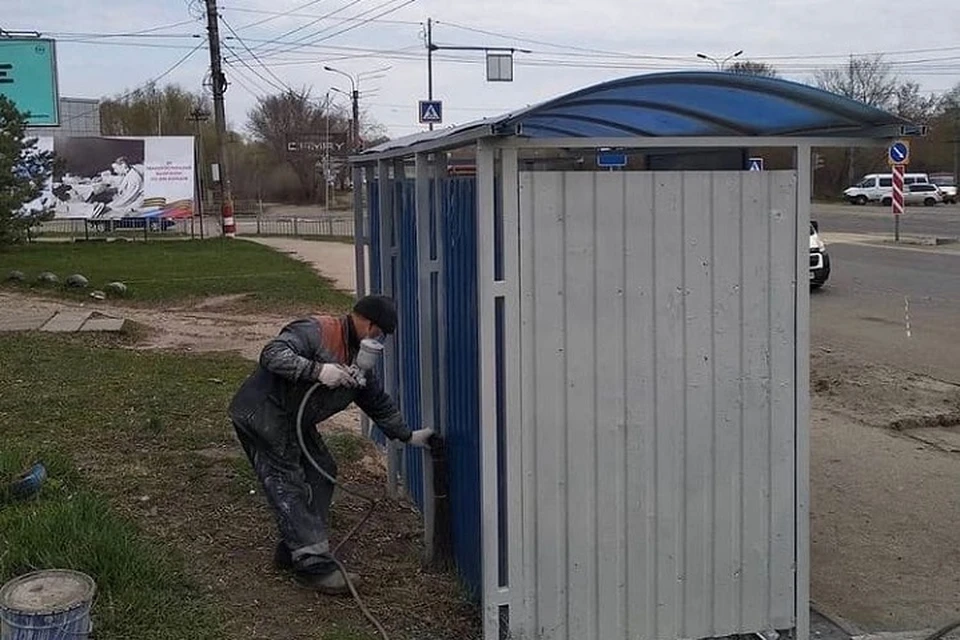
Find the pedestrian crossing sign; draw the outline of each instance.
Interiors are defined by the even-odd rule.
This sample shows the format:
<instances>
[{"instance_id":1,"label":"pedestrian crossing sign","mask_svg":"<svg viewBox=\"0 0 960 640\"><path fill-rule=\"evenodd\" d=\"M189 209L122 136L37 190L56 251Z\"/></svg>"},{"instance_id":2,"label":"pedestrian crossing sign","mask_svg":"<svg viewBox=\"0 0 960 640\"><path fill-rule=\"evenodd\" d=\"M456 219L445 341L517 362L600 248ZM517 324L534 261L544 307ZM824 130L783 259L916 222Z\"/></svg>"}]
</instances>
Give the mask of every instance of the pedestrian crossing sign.
<instances>
[{"instance_id":1,"label":"pedestrian crossing sign","mask_svg":"<svg viewBox=\"0 0 960 640\"><path fill-rule=\"evenodd\" d=\"M442 123L442 101L423 100L419 102L419 122L422 124L437 124Z\"/></svg>"}]
</instances>

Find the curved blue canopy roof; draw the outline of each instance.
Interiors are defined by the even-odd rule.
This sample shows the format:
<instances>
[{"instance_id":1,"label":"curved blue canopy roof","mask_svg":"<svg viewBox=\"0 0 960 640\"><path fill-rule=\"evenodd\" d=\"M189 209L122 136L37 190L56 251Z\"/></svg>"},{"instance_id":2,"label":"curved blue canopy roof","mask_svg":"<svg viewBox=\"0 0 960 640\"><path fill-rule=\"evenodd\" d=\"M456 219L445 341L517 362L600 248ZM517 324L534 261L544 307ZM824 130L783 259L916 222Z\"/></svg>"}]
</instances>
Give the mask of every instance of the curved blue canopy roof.
<instances>
[{"instance_id":1,"label":"curved blue canopy roof","mask_svg":"<svg viewBox=\"0 0 960 640\"><path fill-rule=\"evenodd\" d=\"M781 79L721 72L672 72L634 76L594 85L519 111L447 129L409 136L385 143L365 153L376 153L430 141L441 142L444 137L461 137L475 130L478 138L490 135L511 135L534 138L698 137L883 137L915 133L919 129L904 119L854 100L813 87Z\"/></svg>"}]
</instances>

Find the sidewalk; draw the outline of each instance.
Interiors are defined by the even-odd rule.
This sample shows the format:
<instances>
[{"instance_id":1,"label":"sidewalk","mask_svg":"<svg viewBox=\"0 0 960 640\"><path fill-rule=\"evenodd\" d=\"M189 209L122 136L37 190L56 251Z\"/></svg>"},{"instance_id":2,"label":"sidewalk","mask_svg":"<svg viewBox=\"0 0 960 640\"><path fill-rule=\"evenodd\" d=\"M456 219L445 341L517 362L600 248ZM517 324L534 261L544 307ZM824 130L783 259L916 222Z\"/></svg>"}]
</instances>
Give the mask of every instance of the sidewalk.
<instances>
[{"instance_id":1,"label":"sidewalk","mask_svg":"<svg viewBox=\"0 0 960 640\"><path fill-rule=\"evenodd\" d=\"M315 241L292 238L261 237L239 236L243 239L268 246L304 261L308 263L323 276L332 280L337 288L350 293L356 294L355 251L353 244L334 242ZM366 282L369 283L369 267Z\"/></svg>"}]
</instances>

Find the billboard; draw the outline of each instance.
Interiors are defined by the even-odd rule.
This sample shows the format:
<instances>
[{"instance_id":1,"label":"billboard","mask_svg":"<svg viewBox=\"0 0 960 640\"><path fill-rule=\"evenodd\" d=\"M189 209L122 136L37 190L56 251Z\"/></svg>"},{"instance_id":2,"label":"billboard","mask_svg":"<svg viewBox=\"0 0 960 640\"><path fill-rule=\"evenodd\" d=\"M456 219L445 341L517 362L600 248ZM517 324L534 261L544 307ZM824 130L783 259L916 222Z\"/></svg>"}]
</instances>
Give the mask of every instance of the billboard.
<instances>
[{"instance_id":1,"label":"billboard","mask_svg":"<svg viewBox=\"0 0 960 640\"><path fill-rule=\"evenodd\" d=\"M59 126L59 103L57 79L55 43L51 39L11 37L0 37L0 94L9 98L21 112L28 112L27 122L29 126Z\"/></svg>"},{"instance_id":2,"label":"billboard","mask_svg":"<svg viewBox=\"0 0 960 640\"><path fill-rule=\"evenodd\" d=\"M58 138L40 137L35 145L38 150L53 150L57 160L57 169L46 191L36 201L24 204L27 210L50 209L58 219L114 220L128 218L188 218L193 216L195 207L194 137L124 137L120 138L94 137Z\"/></svg>"}]
</instances>

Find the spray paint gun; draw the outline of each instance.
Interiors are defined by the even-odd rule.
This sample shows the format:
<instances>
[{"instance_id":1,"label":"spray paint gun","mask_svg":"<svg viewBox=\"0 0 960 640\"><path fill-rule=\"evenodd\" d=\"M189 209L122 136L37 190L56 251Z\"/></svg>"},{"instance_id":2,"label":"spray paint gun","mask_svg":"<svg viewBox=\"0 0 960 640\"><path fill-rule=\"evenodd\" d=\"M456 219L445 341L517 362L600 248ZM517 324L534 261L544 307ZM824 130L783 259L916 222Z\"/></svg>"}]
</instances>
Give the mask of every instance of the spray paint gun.
<instances>
[{"instance_id":1,"label":"spray paint gun","mask_svg":"<svg viewBox=\"0 0 960 640\"><path fill-rule=\"evenodd\" d=\"M382 343L376 340L367 338L360 341L360 348L355 360L354 364L349 367L351 373L361 387L365 386L366 382L366 376L373 371L380 359L384 348Z\"/></svg>"}]
</instances>

